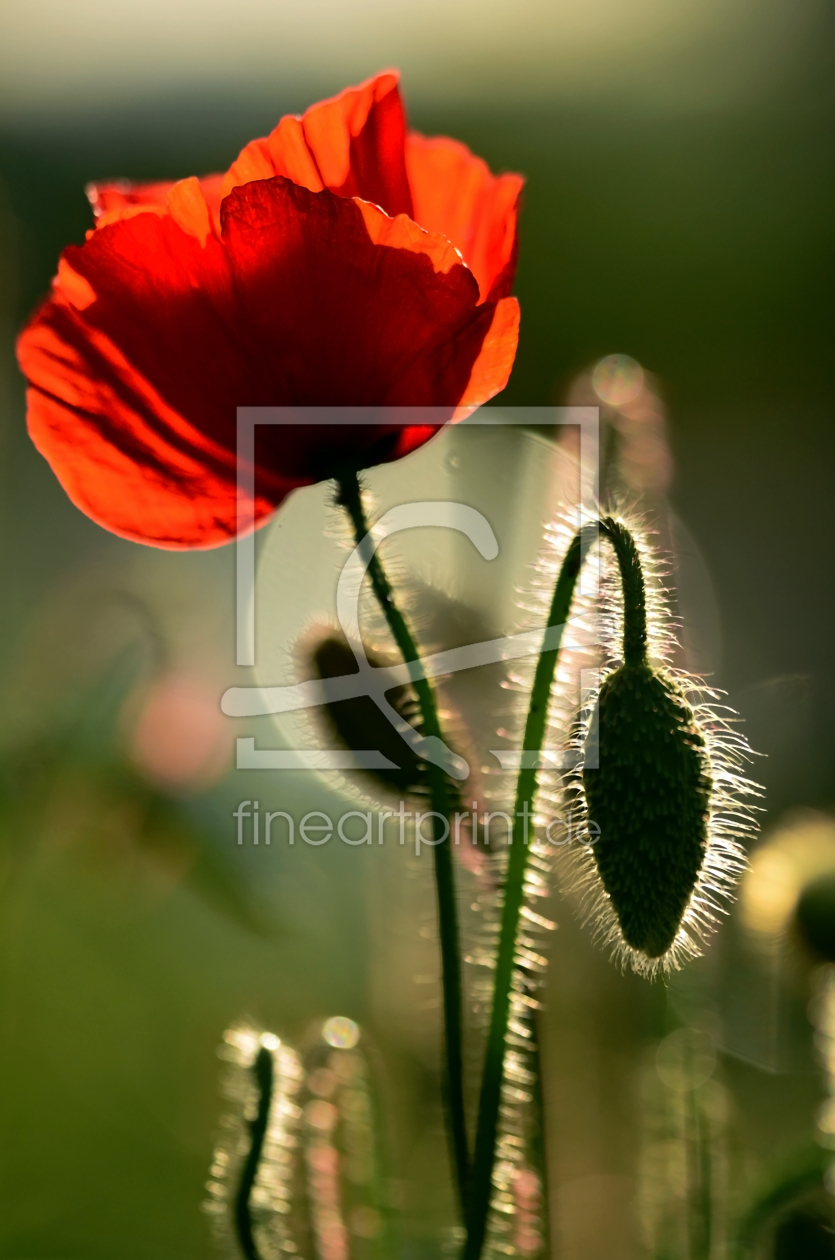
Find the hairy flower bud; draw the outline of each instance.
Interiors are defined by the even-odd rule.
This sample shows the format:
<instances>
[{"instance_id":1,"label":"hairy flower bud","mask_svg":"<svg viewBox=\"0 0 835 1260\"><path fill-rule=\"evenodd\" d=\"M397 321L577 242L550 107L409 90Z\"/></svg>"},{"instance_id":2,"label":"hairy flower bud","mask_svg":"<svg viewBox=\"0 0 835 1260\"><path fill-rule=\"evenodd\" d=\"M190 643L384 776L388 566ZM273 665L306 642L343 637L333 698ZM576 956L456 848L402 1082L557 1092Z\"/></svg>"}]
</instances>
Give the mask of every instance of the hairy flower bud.
<instances>
[{"instance_id":1,"label":"hairy flower bud","mask_svg":"<svg viewBox=\"0 0 835 1260\"><path fill-rule=\"evenodd\" d=\"M583 769L583 782L589 815L600 829L593 851L596 865L627 945L653 959L663 956L673 945L702 867L708 843L712 775L705 740L690 704L672 678L644 663L622 666L607 677L601 688L596 714L599 743L599 767Z\"/></svg>"},{"instance_id":2,"label":"hairy flower bud","mask_svg":"<svg viewBox=\"0 0 835 1260\"><path fill-rule=\"evenodd\" d=\"M581 893L584 916L595 923L596 934L622 963L649 977L674 968L700 952L701 942L715 927L746 861L740 841L752 828L751 811L742 798L759 793L757 787L738 773L750 749L702 683L668 664L675 644L664 591L654 573L654 557L637 532L620 520L605 516L598 525L607 552L617 560L603 586L602 619L609 657L597 695L577 725L574 744L581 761L567 788L588 824L588 841L568 858L577 862L575 885Z\"/></svg>"}]
</instances>

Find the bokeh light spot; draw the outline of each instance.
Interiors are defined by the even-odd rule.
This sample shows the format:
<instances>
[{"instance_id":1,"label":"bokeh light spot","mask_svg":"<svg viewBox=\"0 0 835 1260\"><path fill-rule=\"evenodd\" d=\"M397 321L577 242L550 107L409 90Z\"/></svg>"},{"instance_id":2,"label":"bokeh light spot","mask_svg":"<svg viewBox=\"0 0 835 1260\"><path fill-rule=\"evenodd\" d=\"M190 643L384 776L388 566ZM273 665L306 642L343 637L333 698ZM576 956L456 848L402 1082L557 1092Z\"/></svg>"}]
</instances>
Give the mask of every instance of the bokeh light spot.
<instances>
[{"instance_id":1,"label":"bokeh light spot","mask_svg":"<svg viewBox=\"0 0 835 1260\"><path fill-rule=\"evenodd\" d=\"M640 364L628 355L614 354L601 359L594 368L592 374L592 386L595 393L602 402L612 407L623 407L636 399L641 393L644 387L644 373Z\"/></svg>"},{"instance_id":2,"label":"bokeh light spot","mask_svg":"<svg viewBox=\"0 0 835 1260\"><path fill-rule=\"evenodd\" d=\"M716 1065L716 1053L712 1040L708 1035L697 1030L683 1028L675 1031L660 1043L656 1056L656 1070L661 1081L671 1090L681 1093L700 1087L711 1077Z\"/></svg>"},{"instance_id":3,"label":"bokeh light spot","mask_svg":"<svg viewBox=\"0 0 835 1260\"><path fill-rule=\"evenodd\" d=\"M173 790L204 789L221 777L229 763L232 747L231 739L216 698L207 684L180 674L170 674L155 683L146 699L132 735L130 750L131 759L141 772L152 782Z\"/></svg>"},{"instance_id":4,"label":"bokeh light spot","mask_svg":"<svg viewBox=\"0 0 835 1260\"><path fill-rule=\"evenodd\" d=\"M337 1108L332 1103L318 1099L309 1103L305 1109L305 1120L311 1128L327 1133L337 1124L339 1117Z\"/></svg>"},{"instance_id":5,"label":"bokeh light spot","mask_svg":"<svg viewBox=\"0 0 835 1260\"><path fill-rule=\"evenodd\" d=\"M380 1214L373 1208L363 1205L359 1205L353 1209L350 1219L350 1226L351 1232L361 1238L368 1239L374 1239L380 1234L381 1222Z\"/></svg>"},{"instance_id":6,"label":"bokeh light spot","mask_svg":"<svg viewBox=\"0 0 835 1260\"><path fill-rule=\"evenodd\" d=\"M335 1016L325 1022L322 1029L322 1036L326 1043L337 1049L351 1049L357 1045L360 1034L358 1025L349 1018L342 1016Z\"/></svg>"}]
</instances>

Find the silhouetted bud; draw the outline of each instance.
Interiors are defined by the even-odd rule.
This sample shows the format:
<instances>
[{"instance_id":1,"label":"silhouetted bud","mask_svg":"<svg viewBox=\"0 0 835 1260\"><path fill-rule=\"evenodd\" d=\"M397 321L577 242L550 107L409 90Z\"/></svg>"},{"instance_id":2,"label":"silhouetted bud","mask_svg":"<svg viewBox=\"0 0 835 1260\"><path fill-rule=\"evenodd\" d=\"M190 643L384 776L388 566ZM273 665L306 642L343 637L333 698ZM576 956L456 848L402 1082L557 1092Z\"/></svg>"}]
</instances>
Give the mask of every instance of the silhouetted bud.
<instances>
[{"instance_id":1,"label":"silhouetted bud","mask_svg":"<svg viewBox=\"0 0 835 1260\"><path fill-rule=\"evenodd\" d=\"M594 921L597 934L621 962L648 976L677 967L687 958L699 954L702 940L715 926L746 862L740 840L753 829L750 810L741 800L759 789L738 773L750 750L700 682L669 665L674 642L664 591L653 572L654 556L624 522L607 517L600 521L600 531L615 553L617 579L604 583L603 622L609 633L609 661L591 711L579 725L576 743L583 762L571 785L587 818L589 844L581 846L579 886L583 893L586 918Z\"/></svg>"},{"instance_id":2,"label":"silhouetted bud","mask_svg":"<svg viewBox=\"0 0 835 1260\"><path fill-rule=\"evenodd\" d=\"M705 739L690 705L673 679L643 663L622 666L604 680L598 700L599 768L584 770L583 779L589 815L601 830L592 850L599 874L618 920L626 944L651 959L659 958L672 947L702 868L707 848L713 778Z\"/></svg>"}]
</instances>

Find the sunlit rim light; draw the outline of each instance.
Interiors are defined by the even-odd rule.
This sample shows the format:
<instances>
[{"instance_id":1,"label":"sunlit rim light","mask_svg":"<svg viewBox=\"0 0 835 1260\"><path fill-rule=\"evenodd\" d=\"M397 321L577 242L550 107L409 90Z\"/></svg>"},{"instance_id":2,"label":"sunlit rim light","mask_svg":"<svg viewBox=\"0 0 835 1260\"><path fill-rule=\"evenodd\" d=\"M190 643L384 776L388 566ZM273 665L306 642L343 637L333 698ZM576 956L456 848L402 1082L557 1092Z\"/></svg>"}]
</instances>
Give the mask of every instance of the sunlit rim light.
<instances>
[{"instance_id":1,"label":"sunlit rim light","mask_svg":"<svg viewBox=\"0 0 835 1260\"><path fill-rule=\"evenodd\" d=\"M762 795L759 786L740 773L752 754L731 710L720 704L720 694L706 687L701 679L675 668L671 662L676 643L675 624L669 610L669 594L662 581L666 567L648 544L645 522L631 519L623 520L636 539L646 583L648 655L654 667L662 671L683 692L705 741L712 786L705 856L672 946L658 958L651 958L627 943L611 901L603 885L589 844L566 845L569 889L579 895L581 920L592 927L593 937L619 965L651 979L678 969L688 960L701 954L707 938L717 927L746 865L744 841L756 832L752 799ZM607 541L599 541L602 578L596 613L605 658L598 685L587 694L574 722L570 745L577 753L578 767L542 797L570 812L581 827L587 823L587 808L582 779L582 758L590 723L602 683L621 663L623 611L619 575ZM551 553L542 558L542 571L555 577L567 545L577 528L558 522L546 532ZM560 729L553 730L553 739L560 740Z\"/></svg>"}]
</instances>

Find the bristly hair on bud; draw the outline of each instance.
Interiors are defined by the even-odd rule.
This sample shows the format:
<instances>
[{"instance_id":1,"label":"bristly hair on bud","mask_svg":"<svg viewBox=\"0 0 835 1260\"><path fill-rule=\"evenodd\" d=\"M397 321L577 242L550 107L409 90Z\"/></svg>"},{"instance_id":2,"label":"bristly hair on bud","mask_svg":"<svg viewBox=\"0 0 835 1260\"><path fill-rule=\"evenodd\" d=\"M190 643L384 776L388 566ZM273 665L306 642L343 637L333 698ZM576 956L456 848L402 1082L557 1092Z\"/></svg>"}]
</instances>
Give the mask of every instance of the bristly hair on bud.
<instances>
[{"instance_id":1,"label":"bristly hair on bud","mask_svg":"<svg viewBox=\"0 0 835 1260\"><path fill-rule=\"evenodd\" d=\"M610 516L600 520L605 578L602 584L602 618L607 658L599 687L578 718L572 743L579 755L577 769L568 778L566 791L574 817L584 817L587 843L574 846L575 886L580 892L584 920L595 925L595 936L620 963L649 978L678 969L687 959L698 955L707 935L714 930L747 860L740 841L753 831L752 809L743 798L759 795L758 787L739 773L750 752L745 739L700 680L672 667L670 656L675 643L667 596L658 578L658 563L638 529Z\"/></svg>"}]
</instances>

